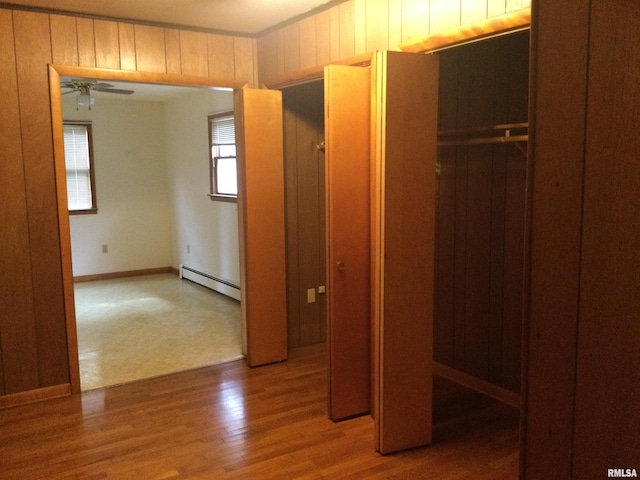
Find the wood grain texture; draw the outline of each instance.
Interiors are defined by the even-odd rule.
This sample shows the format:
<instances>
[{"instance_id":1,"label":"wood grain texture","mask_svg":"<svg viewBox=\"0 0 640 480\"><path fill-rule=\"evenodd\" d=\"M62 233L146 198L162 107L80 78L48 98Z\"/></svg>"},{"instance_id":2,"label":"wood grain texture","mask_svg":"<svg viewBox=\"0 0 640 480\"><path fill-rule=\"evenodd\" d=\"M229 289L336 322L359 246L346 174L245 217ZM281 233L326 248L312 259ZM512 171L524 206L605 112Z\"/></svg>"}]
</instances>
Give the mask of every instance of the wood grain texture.
<instances>
[{"instance_id":1,"label":"wood grain texture","mask_svg":"<svg viewBox=\"0 0 640 480\"><path fill-rule=\"evenodd\" d=\"M242 298L242 319L245 338L245 353L249 366L255 366L285 360L287 356L287 328L286 295L284 195L282 101L280 91L243 89L235 91L236 133L238 137L238 208L240 231L240 251Z\"/></svg>"},{"instance_id":2,"label":"wood grain texture","mask_svg":"<svg viewBox=\"0 0 640 480\"><path fill-rule=\"evenodd\" d=\"M257 43L255 39L240 37L234 37L233 42L234 80L247 82L248 86L254 88L258 88L257 73L258 64L257 59Z\"/></svg>"},{"instance_id":3,"label":"wood grain texture","mask_svg":"<svg viewBox=\"0 0 640 480\"><path fill-rule=\"evenodd\" d=\"M119 44L120 50L120 69L127 71L135 71L137 67L136 66L135 38L135 30L134 25L126 23L119 23L118 26Z\"/></svg>"},{"instance_id":4,"label":"wood grain texture","mask_svg":"<svg viewBox=\"0 0 640 480\"><path fill-rule=\"evenodd\" d=\"M34 335L34 315L32 273L29 249L29 231L24 168L22 164L22 145L19 121L20 117L14 39L13 17L10 11L0 9L0 107L4 113L0 118L0 137L3 147L0 175L2 186L0 190L0 216L8 227L0 237L1 252L6 252L0 259L0 288L3 293L0 299L0 368L0 395L35 387L37 377L36 346Z\"/></svg>"},{"instance_id":5,"label":"wood grain texture","mask_svg":"<svg viewBox=\"0 0 640 480\"><path fill-rule=\"evenodd\" d=\"M611 465L630 465L637 469L640 444L636 428L640 423L639 387L640 383L640 303L637 293L640 277L639 231L640 205L638 194L640 183L640 167L637 162L640 143L636 130L640 117L640 97L634 87L640 79L640 67L635 47L639 42L640 4L629 0L606 6L591 1L591 28L589 46L589 62L582 240L582 252L580 266L580 293L577 347L576 395L573 446L573 478L587 478Z\"/></svg>"},{"instance_id":6,"label":"wood grain texture","mask_svg":"<svg viewBox=\"0 0 640 480\"><path fill-rule=\"evenodd\" d=\"M79 66L86 67L96 67L96 54L95 45L94 24L94 20L89 18L80 18L76 18L78 41L78 50Z\"/></svg>"},{"instance_id":7,"label":"wood grain texture","mask_svg":"<svg viewBox=\"0 0 640 480\"><path fill-rule=\"evenodd\" d=\"M520 367L523 295L525 177L526 159L514 145L478 145L470 146L442 145L439 150L440 165L438 205L437 304L435 346L438 361L515 392L520 390ZM440 130L446 130L513 121L527 121L528 35L524 32L443 51L437 55L441 58L439 113Z\"/></svg>"},{"instance_id":8,"label":"wood grain texture","mask_svg":"<svg viewBox=\"0 0 640 480\"><path fill-rule=\"evenodd\" d=\"M99 20L95 20L94 23L96 66L97 68L120 69L120 55L118 29L118 25L116 22Z\"/></svg>"},{"instance_id":9,"label":"wood grain texture","mask_svg":"<svg viewBox=\"0 0 640 480\"><path fill-rule=\"evenodd\" d=\"M430 443L432 439L432 383L435 235L435 178L437 143L438 57L389 52L374 56L375 96L380 99L376 109L375 200L372 214L376 217L374 259L374 290L373 297L376 362L374 379L376 447L383 454Z\"/></svg>"},{"instance_id":10,"label":"wood grain texture","mask_svg":"<svg viewBox=\"0 0 640 480\"><path fill-rule=\"evenodd\" d=\"M286 194L287 241L288 329L290 334L288 340L289 348L325 342L325 296L317 293L317 287L325 285L324 216L324 155L317 148L324 138L323 82L313 82L283 90ZM316 301L309 304L307 297L307 289L315 289Z\"/></svg>"},{"instance_id":11,"label":"wood grain texture","mask_svg":"<svg viewBox=\"0 0 640 480\"><path fill-rule=\"evenodd\" d=\"M136 69L139 71L165 73L167 70L165 40L165 34L164 29L157 27L138 25L134 25L136 60Z\"/></svg>"},{"instance_id":12,"label":"wood grain texture","mask_svg":"<svg viewBox=\"0 0 640 480\"><path fill-rule=\"evenodd\" d=\"M50 19L52 56L54 64L73 65L78 65L78 47L76 21L75 17L63 15L57 15L51 14Z\"/></svg>"},{"instance_id":13,"label":"wood grain texture","mask_svg":"<svg viewBox=\"0 0 640 480\"><path fill-rule=\"evenodd\" d=\"M51 38L48 15L28 12L14 12L14 30L22 142L22 150L28 210L30 259L33 277L33 302L35 317L31 333L22 338L16 347L31 353L36 349L36 356L25 360L26 365L37 365L37 378L15 379L19 384L31 383L31 388L46 387L69 382L65 316L60 255L60 242L57 215L56 191L51 134L51 117L40 112L48 112L50 107L48 73L42 66L51 63L51 43L33 42L33 38Z\"/></svg>"},{"instance_id":14,"label":"wood grain texture","mask_svg":"<svg viewBox=\"0 0 640 480\"><path fill-rule=\"evenodd\" d=\"M326 418L326 350L320 345L293 350L289 362L252 370L240 361L106 389L95 390L75 396L0 411L0 427L2 431L3 475L9 478L214 478L224 480L247 478L273 479L294 478L418 478L428 475L463 480L517 478L518 412L474 393L436 379L434 417L436 446L414 450L390 456L381 456L372 449L372 419L366 416L335 424Z\"/></svg>"},{"instance_id":15,"label":"wood grain texture","mask_svg":"<svg viewBox=\"0 0 640 480\"><path fill-rule=\"evenodd\" d=\"M325 164L327 220L326 238L327 306L329 367L329 416L335 421L370 412L371 408L371 288L370 173L370 101L371 74L369 69L359 67L329 66L325 71L325 104L326 160Z\"/></svg>"},{"instance_id":16,"label":"wood grain texture","mask_svg":"<svg viewBox=\"0 0 640 480\"><path fill-rule=\"evenodd\" d=\"M185 75L201 76L205 77L209 74L208 59L207 34L201 32L197 32L180 30L181 73Z\"/></svg>"},{"instance_id":17,"label":"wood grain texture","mask_svg":"<svg viewBox=\"0 0 640 480\"><path fill-rule=\"evenodd\" d=\"M180 47L180 38L179 31L175 29L164 29L165 39L166 65L167 73L172 74L181 74Z\"/></svg>"},{"instance_id":18,"label":"wood grain texture","mask_svg":"<svg viewBox=\"0 0 640 480\"><path fill-rule=\"evenodd\" d=\"M584 161L588 50L589 2L558 1L539 5L532 20L530 135L532 139L528 186L530 211L528 220L527 285L528 297L525 304L525 370L524 389L522 479L555 478L572 478L571 464L575 391L576 347L580 268L580 254Z\"/></svg>"},{"instance_id":19,"label":"wood grain texture","mask_svg":"<svg viewBox=\"0 0 640 480\"><path fill-rule=\"evenodd\" d=\"M235 67L234 63L235 53L234 44L235 40L234 37L216 34L207 34L208 58L208 63L209 67L208 76L215 78L235 78Z\"/></svg>"},{"instance_id":20,"label":"wood grain texture","mask_svg":"<svg viewBox=\"0 0 640 480\"><path fill-rule=\"evenodd\" d=\"M431 22L430 35L425 37L412 39L399 46L402 51L413 52L428 52L485 37L495 36L528 28L531 22L530 8L526 8L496 17L479 19L477 12L472 15L478 19L473 23L465 24L456 19L455 9L451 10L444 8L435 10L431 9Z\"/></svg>"}]
</instances>

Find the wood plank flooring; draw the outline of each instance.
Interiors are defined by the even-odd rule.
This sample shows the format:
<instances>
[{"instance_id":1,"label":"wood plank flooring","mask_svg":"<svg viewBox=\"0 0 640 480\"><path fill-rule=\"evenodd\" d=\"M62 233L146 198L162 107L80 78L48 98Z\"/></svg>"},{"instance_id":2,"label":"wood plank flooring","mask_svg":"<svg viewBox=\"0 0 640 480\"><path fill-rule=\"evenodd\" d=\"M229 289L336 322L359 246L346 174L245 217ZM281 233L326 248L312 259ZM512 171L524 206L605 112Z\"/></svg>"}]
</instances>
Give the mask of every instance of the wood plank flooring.
<instances>
[{"instance_id":1,"label":"wood plank flooring","mask_svg":"<svg viewBox=\"0 0 640 480\"><path fill-rule=\"evenodd\" d=\"M434 406L434 445L384 457L373 450L373 422L369 415L334 424L326 416L326 376L325 345L293 349L287 362L251 369L241 361L199 369L29 405L0 410L0 478L5 479L196 479L316 479L320 478L471 479L517 479L519 441L518 432L519 412L480 395L436 378Z\"/></svg>"}]
</instances>

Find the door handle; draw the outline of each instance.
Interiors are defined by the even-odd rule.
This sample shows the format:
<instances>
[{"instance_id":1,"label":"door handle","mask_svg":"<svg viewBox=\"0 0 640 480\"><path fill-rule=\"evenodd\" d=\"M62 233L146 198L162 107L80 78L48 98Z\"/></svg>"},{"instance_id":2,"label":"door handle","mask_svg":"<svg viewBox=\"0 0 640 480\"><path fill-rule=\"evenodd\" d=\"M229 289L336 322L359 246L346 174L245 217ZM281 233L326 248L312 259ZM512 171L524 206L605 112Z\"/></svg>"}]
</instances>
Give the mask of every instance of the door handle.
<instances>
[{"instance_id":1,"label":"door handle","mask_svg":"<svg viewBox=\"0 0 640 480\"><path fill-rule=\"evenodd\" d=\"M345 266L344 262L340 261L338 261L336 266L339 271L343 271L345 270Z\"/></svg>"}]
</instances>

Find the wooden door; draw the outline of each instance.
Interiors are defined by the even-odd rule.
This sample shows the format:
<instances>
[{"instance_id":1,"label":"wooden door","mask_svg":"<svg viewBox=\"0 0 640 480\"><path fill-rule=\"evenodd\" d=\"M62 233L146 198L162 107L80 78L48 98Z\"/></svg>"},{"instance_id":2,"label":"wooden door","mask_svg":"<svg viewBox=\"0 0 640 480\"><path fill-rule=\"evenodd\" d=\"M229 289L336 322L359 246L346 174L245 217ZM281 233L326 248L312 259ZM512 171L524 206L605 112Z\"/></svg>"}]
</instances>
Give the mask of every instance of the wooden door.
<instances>
[{"instance_id":1,"label":"wooden door","mask_svg":"<svg viewBox=\"0 0 640 480\"><path fill-rule=\"evenodd\" d=\"M383 454L432 443L432 373L434 294L434 276L436 147L437 141L438 60L435 56L382 51L374 56L372 67L375 89L375 143L373 181L374 200L372 205L373 231L373 251L374 385L375 448Z\"/></svg>"},{"instance_id":2,"label":"wooden door","mask_svg":"<svg viewBox=\"0 0 640 480\"><path fill-rule=\"evenodd\" d=\"M240 259L243 351L249 366L256 366L286 360L287 350L284 193L282 103L280 91L243 89L235 91L236 130L238 151L238 206L240 241Z\"/></svg>"},{"instance_id":3,"label":"wooden door","mask_svg":"<svg viewBox=\"0 0 640 480\"><path fill-rule=\"evenodd\" d=\"M327 311L329 367L329 417L335 421L370 412L371 394L370 331L370 175L370 74L369 69L343 66L330 66L325 69L325 108L327 244Z\"/></svg>"}]
</instances>

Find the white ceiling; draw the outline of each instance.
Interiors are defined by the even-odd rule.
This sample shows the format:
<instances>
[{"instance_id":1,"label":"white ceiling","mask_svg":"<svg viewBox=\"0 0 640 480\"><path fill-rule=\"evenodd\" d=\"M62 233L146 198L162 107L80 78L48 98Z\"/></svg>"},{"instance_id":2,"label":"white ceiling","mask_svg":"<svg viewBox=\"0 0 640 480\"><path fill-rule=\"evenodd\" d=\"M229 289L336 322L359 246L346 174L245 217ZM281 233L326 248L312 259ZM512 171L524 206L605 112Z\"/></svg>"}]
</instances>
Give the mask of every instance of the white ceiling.
<instances>
[{"instance_id":1,"label":"white ceiling","mask_svg":"<svg viewBox=\"0 0 640 480\"><path fill-rule=\"evenodd\" d=\"M134 90L133 94L128 95L108 93L97 91L91 91L91 95L97 98L109 98L130 101L157 101L162 102L174 99L184 95L188 95L199 89L204 89L211 90L213 94L221 97L225 97L232 94L230 89L212 89L205 87L184 86L153 84L107 80L97 80L101 83L106 83L117 89L128 90ZM62 88L61 93L71 92L67 94L74 97L78 94L73 92L68 88ZM71 81L72 77L61 77L61 85ZM73 79L90 81L94 79L84 79L73 76Z\"/></svg>"},{"instance_id":2,"label":"white ceiling","mask_svg":"<svg viewBox=\"0 0 640 480\"><path fill-rule=\"evenodd\" d=\"M179 25L246 34L256 34L327 3L332 3L336 0L8 0L10 4L101 16L113 18L142 21L173 25Z\"/></svg>"}]
</instances>

